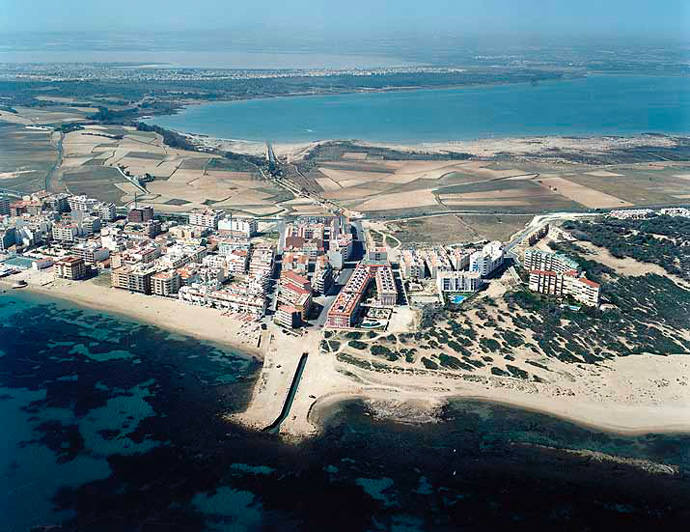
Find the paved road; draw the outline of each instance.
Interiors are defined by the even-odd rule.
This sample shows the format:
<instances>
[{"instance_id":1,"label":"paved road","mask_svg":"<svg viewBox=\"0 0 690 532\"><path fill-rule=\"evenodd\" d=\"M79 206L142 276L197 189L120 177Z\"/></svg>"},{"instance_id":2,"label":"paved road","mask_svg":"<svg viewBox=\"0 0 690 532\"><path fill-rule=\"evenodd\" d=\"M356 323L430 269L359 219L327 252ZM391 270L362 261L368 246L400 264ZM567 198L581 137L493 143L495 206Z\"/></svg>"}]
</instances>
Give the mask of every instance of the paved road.
<instances>
[{"instance_id":1,"label":"paved road","mask_svg":"<svg viewBox=\"0 0 690 532\"><path fill-rule=\"evenodd\" d=\"M59 169L62 164L63 158L63 142L65 135L63 132L60 132L60 136L57 143L56 148L56 160L54 164L46 175L45 177L44 190L51 192L56 192L57 190L53 185L53 179L56 175Z\"/></svg>"}]
</instances>

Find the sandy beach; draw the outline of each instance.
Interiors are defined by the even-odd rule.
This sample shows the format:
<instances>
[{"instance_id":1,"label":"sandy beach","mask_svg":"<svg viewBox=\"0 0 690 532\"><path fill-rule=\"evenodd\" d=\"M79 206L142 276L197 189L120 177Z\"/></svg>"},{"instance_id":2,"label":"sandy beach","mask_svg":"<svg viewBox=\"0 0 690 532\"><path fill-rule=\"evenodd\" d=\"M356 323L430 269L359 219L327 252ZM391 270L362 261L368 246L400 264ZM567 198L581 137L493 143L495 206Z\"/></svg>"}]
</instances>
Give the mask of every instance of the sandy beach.
<instances>
[{"instance_id":1,"label":"sandy beach","mask_svg":"<svg viewBox=\"0 0 690 532\"><path fill-rule=\"evenodd\" d=\"M280 435L295 442L319 433L322 420L338 402L355 399L364 399L376 415L406 422L432 422L446 401L459 398L484 400L556 416L591 428L623 434L690 432L690 358L687 354L667 355L640 355L617 358L595 366L573 365L566 370L555 371L549 383L526 382L508 377L489 376L477 379L465 379L461 373L421 372L413 374L404 371L380 372L368 370L340 361L332 354L320 352L320 331L314 331L295 337L272 328L261 332L258 326L212 309L186 305L176 300L137 294L110 288L94 282L49 281L45 274L41 280L34 274L25 271L22 275L31 283L24 289L34 294L62 299L93 309L117 314L182 334L217 343L263 359L264 364L254 390L251 403L245 412L229 416L229 420L260 430L273 423L280 414L300 357L306 351L309 355L290 413L280 427ZM9 289L12 281L0 281L0 287ZM256 346L261 334L261 348Z\"/></svg>"},{"instance_id":2,"label":"sandy beach","mask_svg":"<svg viewBox=\"0 0 690 532\"><path fill-rule=\"evenodd\" d=\"M219 310L185 304L177 300L154 296L146 296L99 285L91 281L74 282L63 280L57 280L45 285L34 282L28 277L28 287L21 289L37 295L43 295L68 301L95 310L118 314L131 319L202 340L225 345L235 350L261 358L263 353L257 346L260 330L258 324L247 323L234 316L224 316ZM0 288L10 289L11 282L0 280ZM12 276L12 281L21 277L26 278L27 271L22 274Z\"/></svg>"},{"instance_id":3,"label":"sandy beach","mask_svg":"<svg viewBox=\"0 0 690 532\"><path fill-rule=\"evenodd\" d=\"M669 136L639 134L628 136L536 136L485 138L439 142L400 143L388 142L348 141L355 145L362 147L383 148L405 152L422 152L431 154L466 153L481 158L492 158L499 154L511 154L515 156L531 156L561 150L583 151L589 153L604 153L618 149L630 149L642 146L648 146L668 148L675 146L677 141ZM199 146L250 155L263 156L266 149L264 143L239 139L225 139L202 135L184 134L192 141ZM331 142L338 142L337 138L309 142L279 142L273 144L274 152L280 157L286 157L293 162L301 159L317 146Z\"/></svg>"},{"instance_id":4,"label":"sandy beach","mask_svg":"<svg viewBox=\"0 0 690 532\"><path fill-rule=\"evenodd\" d=\"M309 355L289 416L280 427L280 434L295 442L319 433L324 418L339 402L362 398L376 415L405 422L426 422L435 420L439 410L448 400L461 399L483 400L555 416L593 429L629 435L649 433L690 432L690 357L685 354L663 356L647 354L618 358L593 367L579 365L554 374L551 383L524 382L513 378L491 376L479 379L464 379L462 375L436 372L411 374L403 371L380 373L338 361L333 355L319 352L317 335L310 334L298 340L276 337L267 352L263 368L247 412L229 418L253 428L263 428L271 424L279 415L301 353L307 351Z\"/></svg>"}]
</instances>

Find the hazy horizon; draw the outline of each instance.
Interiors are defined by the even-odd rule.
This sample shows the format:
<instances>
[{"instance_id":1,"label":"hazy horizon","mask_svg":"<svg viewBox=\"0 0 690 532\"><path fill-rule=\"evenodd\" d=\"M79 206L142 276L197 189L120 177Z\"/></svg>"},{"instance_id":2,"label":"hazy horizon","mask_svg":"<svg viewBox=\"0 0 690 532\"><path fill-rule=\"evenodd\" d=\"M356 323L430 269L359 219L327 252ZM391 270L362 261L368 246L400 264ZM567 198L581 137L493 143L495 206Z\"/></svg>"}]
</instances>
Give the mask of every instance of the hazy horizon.
<instances>
[{"instance_id":1,"label":"hazy horizon","mask_svg":"<svg viewBox=\"0 0 690 532\"><path fill-rule=\"evenodd\" d=\"M259 3L233 2L231 6L221 0L198 0L194 2L121 0L115 4L77 0L64 0L58 3L46 0L34 0L29 3L17 0L0 0L0 6L5 16L0 18L0 31L6 35L30 32L104 32L238 31L246 33L258 33L293 30L311 38L357 36L389 38L396 35L425 36L448 33L467 35L507 35L536 38L543 37L582 36L658 38L687 40L690 23L690 7L685 0L666 0L662 2L643 0L582 0L576 3L568 0L524 0L518 3L508 0L486 0L480 3L463 0L392 1L352 0L346 4L335 4L326 0L293 0L289 5L271 0Z\"/></svg>"}]
</instances>

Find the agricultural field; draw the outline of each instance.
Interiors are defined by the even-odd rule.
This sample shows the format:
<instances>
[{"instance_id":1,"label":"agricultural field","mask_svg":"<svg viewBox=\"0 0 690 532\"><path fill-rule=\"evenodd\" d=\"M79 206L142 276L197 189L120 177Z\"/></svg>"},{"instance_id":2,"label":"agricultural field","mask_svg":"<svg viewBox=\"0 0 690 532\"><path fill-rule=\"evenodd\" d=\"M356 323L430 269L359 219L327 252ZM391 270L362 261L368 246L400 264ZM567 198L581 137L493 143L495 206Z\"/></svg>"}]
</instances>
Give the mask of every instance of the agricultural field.
<instances>
[{"instance_id":1,"label":"agricultural field","mask_svg":"<svg viewBox=\"0 0 690 532\"><path fill-rule=\"evenodd\" d=\"M329 149L319 151L319 157L310 157L301 172L299 185L345 208L379 218L388 218L448 212L537 213L553 211L581 211L651 205L683 205L690 201L690 163L679 161L607 165L599 165L557 160L506 156L483 159L441 159L430 156L428 160L410 159L395 159L375 153L340 151ZM325 154L333 158L322 159Z\"/></svg>"},{"instance_id":2,"label":"agricultural field","mask_svg":"<svg viewBox=\"0 0 690 532\"><path fill-rule=\"evenodd\" d=\"M123 179L119 171L115 168L99 166L97 167L82 167L63 170L61 179L66 190L74 194L84 194L90 197L94 197L106 202L120 203L123 197L134 190L133 186Z\"/></svg>"},{"instance_id":3,"label":"agricultural field","mask_svg":"<svg viewBox=\"0 0 690 532\"><path fill-rule=\"evenodd\" d=\"M27 128L21 125L0 122L0 183L0 187L21 193L39 190L45 188L45 179L56 161L57 154L56 149L51 139L52 135L50 130Z\"/></svg>"},{"instance_id":4,"label":"agricultural field","mask_svg":"<svg viewBox=\"0 0 690 532\"><path fill-rule=\"evenodd\" d=\"M514 234L523 228L532 219L531 215L510 214L506 215L478 214L446 214L433 216L403 219L386 222L387 227L393 236L404 244L450 244L460 242L487 240L494 240L507 241Z\"/></svg>"},{"instance_id":5,"label":"agricultural field","mask_svg":"<svg viewBox=\"0 0 690 532\"><path fill-rule=\"evenodd\" d=\"M66 134L64 140L64 159L59 172L66 188L76 194L83 193L124 204L133 201L135 192L144 201L155 206L157 210L168 212L186 211L199 207L208 207L256 215L268 215L285 211L276 204L293 199L291 195L262 177L258 168L244 160L229 160L216 155L173 148L164 144L161 136L155 132L139 131L132 127L91 125ZM151 176L154 180L146 184L147 194L143 195L128 181L123 173L132 176Z\"/></svg>"}]
</instances>

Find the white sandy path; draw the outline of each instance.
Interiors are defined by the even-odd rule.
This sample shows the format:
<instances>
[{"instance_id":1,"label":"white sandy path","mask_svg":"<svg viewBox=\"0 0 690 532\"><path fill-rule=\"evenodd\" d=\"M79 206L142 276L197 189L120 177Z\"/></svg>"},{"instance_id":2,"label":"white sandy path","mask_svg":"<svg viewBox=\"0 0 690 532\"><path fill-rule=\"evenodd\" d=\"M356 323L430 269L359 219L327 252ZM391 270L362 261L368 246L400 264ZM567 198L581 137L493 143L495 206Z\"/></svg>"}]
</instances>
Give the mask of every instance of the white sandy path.
<instances>
[{"instance_id":1,"label":"white sandy path","mask_svg":"<svg viewBox=\"0 0 690 532\"><path fill-rule=\"evenodd\" d=\"M363 199L376 194L380 194L380 190L371 188L348 188L337 191L323 192L322 196L327 199L340 200L350 200Z\"/></svg>"},{"instance_id":2,"label":"white sandy path","mask_svg":"<svg viewBox=\"0 0 690 532\"><path fill-rule=\"evenodd\" d=\"M37 170L17 170L19 171L7 172L0 172L0 180L5 179L12 179L20 176L21 175L33 173L37 172Z\"/></svg>"},{"instance_id":3,"label":"white sandy path","mask_svg":"<svg viewBox=\"0 0 690 532\"><path fill-rule=\"evenodd\" d=\"M526 206L533 203L530 201L514 198L516 199L503 199L469 200L456 199L444 200L444 204L450 206L499 206Z\"/></svg>"},{"instance_id":4,"label":"white sandy path","mask_svg":"<svg viewBox=\"0 0 690 532\"><path fill-rule=\"evenodd\" d=\"M335 169L324 167L319 167L318 170L323 174L334 181L339 182L345 180L351 180L355 179L361 181L379 180L386 177L390 176L391 174L380 172L368 172L356 170L347 170Z\"/></svg>"},{"instance_id":5,"label":"white sandy path","mask_svg":"<svg viewBox=\"0 0 690 532\"><path fill-rule=\"evenodd\" d=\"M623 175L612 172L604 170L594 170L596 171L586 172L585 175L596 177L620 177Z\"/></svg>"},{"instance_id":6,"label":"white sandy path","mask_svg":"<svg viewBox=\"0 0 690 532\"><path fill-rule=\"evenodd\" d=\"M536 187L534 190L526 189L503 189L487 191L466 193L460 193L442 194L441 196L444 200L447 199L451 200L455 199L460 200L487 199L498 199L521 198L532 198L538 195L540 196L544 195L543 191Z\"/></svg>"},{"instance_id":7,"label":"white sandy path","mask_svg":"<svg viewBox=\"0 0 690 532\"><path fill-rule=\"evenodd\" d=\"M618 258L612 255L606 248L600 247L586 241L578 241L578 245L596 254L596 261L615 270L619 275L632 276L642 276L650 273L667 277L686 290L690 290L690 283L679 277L669 273L659 265L645 262L638 261L630 257L622 258Z\"/></svg>"},{"instance_id":8,"label":"white sandy path","mask_svg":"<svg viewBox=\"0 0 690 532\"><path fill-rule=\"evenodd\" d=\"M367 158L367 153L365 152L345 152L342 156L343 159L358 160L363 160Z\"/></svg>"}]
</instances>

